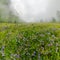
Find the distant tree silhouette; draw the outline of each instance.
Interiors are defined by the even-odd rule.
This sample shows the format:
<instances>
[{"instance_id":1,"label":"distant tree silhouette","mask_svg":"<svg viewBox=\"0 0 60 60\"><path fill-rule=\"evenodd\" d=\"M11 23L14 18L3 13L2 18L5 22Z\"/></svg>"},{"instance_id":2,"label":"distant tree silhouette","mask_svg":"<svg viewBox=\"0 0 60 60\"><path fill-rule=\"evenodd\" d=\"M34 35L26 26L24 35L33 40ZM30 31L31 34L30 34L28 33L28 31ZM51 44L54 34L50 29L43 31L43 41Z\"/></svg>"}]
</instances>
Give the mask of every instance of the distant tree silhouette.
<instances>
[{"instance_id":1,"label":"distant tree silhouette","mask_svg":"<svg viewBox=\"0 0 60 60\"><path fill-rule=\"evenodd\" d=\"M51 22L57 22L55 18L53 16Z\"/></svg>"},{"instance_id":2,"label":"distant tree silhouette","mask_svg":"<svg viewBox=\"0 0 60 60\"><path fill-rule=\"evenodd\" d=\"M57 11L56 15L57 15L58 20L60 23L60 11Z\"/></svg>"}]
</instances>

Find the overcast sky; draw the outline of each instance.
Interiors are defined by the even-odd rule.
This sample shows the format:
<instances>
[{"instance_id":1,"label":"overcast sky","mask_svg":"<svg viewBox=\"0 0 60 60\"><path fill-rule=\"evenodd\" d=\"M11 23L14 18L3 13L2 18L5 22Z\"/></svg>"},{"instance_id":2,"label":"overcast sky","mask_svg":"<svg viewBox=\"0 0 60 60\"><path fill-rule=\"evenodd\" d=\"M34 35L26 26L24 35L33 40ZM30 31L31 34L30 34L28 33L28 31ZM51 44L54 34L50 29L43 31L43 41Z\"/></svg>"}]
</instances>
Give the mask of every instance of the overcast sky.
<instances>
[{"instance_id":1,"label":"overcast sky","mask_svg":"<svg viewBox=\"0 0 60 60\"><path fill-rule=\"evenodd\" d=\"M24 21L29 22L33 22L37 21L41 19L47 19L53 17L57 16L56 15L56 13L59 9L60 12L60 0L11 0L11 4L13 8L17 11L18 14L19 12L19 15Z\"/></svg>"}]
</instances>

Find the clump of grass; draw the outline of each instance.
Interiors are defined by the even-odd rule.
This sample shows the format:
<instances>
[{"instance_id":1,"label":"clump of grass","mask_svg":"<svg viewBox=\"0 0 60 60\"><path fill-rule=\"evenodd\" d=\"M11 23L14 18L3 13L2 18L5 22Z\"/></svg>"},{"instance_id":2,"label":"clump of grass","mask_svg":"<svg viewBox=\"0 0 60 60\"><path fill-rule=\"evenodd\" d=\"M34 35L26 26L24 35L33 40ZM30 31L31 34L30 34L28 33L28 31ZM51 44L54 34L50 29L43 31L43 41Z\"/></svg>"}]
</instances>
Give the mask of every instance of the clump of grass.
<instances>
[{"instance_id":1,"label":"clump of grass","mask_svg":"<svg viewBox=\"0 0 60 60\"><path fill-rule=\"evenodd\" d=\"M6 23L0 23L0 60L60 60L60 24L56 23L41 23L27 24L14 24L8 23L10 24Z\"/></svg>"}]
</instances>

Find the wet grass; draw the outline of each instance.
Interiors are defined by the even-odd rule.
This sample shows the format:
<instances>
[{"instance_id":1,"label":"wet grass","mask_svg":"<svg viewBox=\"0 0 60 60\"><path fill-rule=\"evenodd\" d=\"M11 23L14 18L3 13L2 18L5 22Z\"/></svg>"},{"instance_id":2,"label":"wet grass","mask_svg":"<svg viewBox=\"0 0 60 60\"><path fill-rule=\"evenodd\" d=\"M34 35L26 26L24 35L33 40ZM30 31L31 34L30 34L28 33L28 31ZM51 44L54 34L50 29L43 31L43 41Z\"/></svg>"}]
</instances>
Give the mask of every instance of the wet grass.
<instances>
[{"instance_id":1,"label":"wet grass","mask_svg":"<svg viewBox=\"0 0 60 60\"><path fill-rule=\"evenodd\" d=\"M58 23L38 23L24 24L20 24L8 23L10 24L6 23L0 23L0 60L60 60L60 24Z\"/></svg>"}]
</instances>

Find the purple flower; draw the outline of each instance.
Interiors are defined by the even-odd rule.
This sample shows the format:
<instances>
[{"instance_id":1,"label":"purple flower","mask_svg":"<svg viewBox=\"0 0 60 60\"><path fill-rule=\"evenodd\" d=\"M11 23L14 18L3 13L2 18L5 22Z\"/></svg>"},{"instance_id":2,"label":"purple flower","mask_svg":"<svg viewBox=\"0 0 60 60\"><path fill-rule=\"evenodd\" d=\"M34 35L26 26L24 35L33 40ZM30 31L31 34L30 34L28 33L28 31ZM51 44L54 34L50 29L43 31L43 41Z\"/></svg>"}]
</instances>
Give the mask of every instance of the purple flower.
<instances>
[{"instance_id":1,"label":"purple flower","mask_svg":"<svg viewBox=\"0 0 60 60\"><path fill-rule=\"evenodd\" d=\"M48 46L52 46L52 43L51 43L49 44L48 45Z\"/></svg>"}]
</instances>

